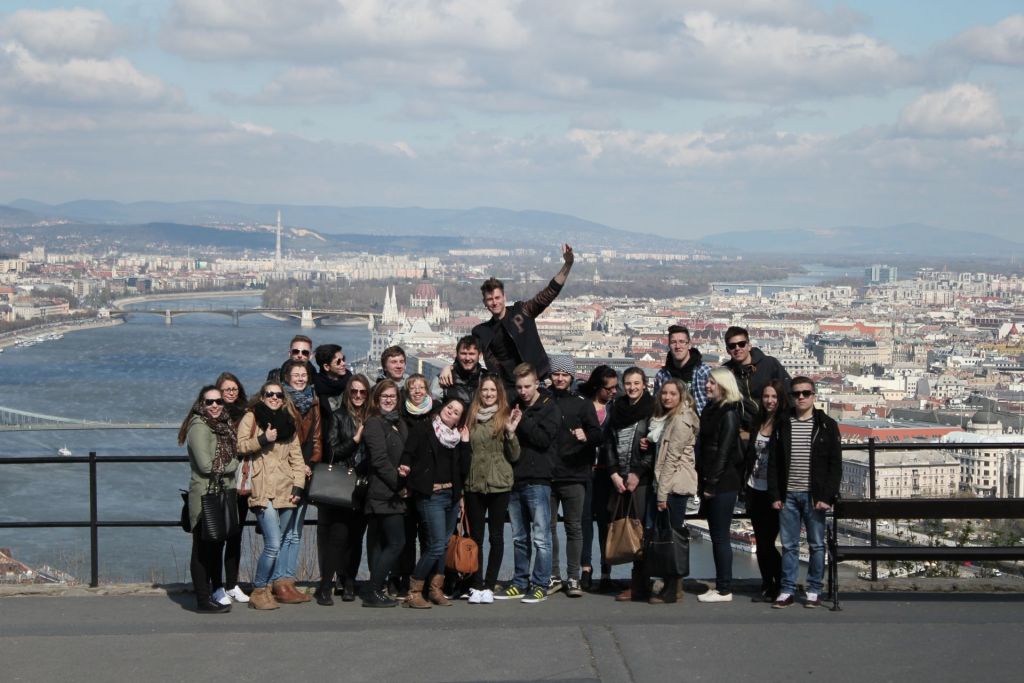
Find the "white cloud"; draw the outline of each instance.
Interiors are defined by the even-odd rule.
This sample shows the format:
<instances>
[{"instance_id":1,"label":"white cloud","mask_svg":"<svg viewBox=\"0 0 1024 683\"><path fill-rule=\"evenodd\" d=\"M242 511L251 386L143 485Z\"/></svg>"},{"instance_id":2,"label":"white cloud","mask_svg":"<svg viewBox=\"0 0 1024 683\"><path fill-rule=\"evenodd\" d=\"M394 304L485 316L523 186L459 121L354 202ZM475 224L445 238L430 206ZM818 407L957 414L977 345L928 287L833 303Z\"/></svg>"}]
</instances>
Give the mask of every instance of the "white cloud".
<instances>
[{"instance_id":1,"label":"white cloud","mask_svg":"<svg viewBox=\"0 0 1024 683\"><path fill-rule=\"evenodd\" d=\"M974 84L960 82L943 91L925 93L905 107L900 116L898 131L902 134L911 136L969 138L1003 134L1007 132L1008 127L995 94Z\"/></svg>"},{"instance_id":2,"label":"white cloud","mask_svg":"<svg viewBox=\"0 0 1024 683\"><path fill-rule=\"evenodd\" d=\"M332 86L311 97L319 101L351 101L360 89L367 98L383 90L423 101L428 97L482 111L543 109L696 98L774 102L878 92L922 79L921 66L888 45L850 29L861 20L846 10L824 13L808 0L759 1L565 0L555 3L537 0L393 0L308 0L285 4L269 0L177 0L163 27L163 45L189 59L208 60L262 59L289 65L255 100L265 99L265 93L301 91L304 69L333 69L345 84L339 93Z\"/></svg>"},{"instance_id":3,"label":"white cloud","mask_svg":"<svg viewBox=\"0 0 1024 683\"><path fill-rule=\"evenodd\" d=\"M1016 66L1024 66L1024 13L1007 17L995 25L976 27L962 33L952 40L950 44L953 49L973 60L989 63Z\"/></svg>"},{"instance_id":4,"label":"white cloud","mask_svg":"<svg viewBox=\"0 0 1024 683\"><path fill-rule=\"evenodd\" d=\"M103 12L79 7L70 9L36 10L19 10L9 15L0 17L0 42L7 41L17 42L41 58L58 57L99 57L108 55L125 41L126 35L112 23Z\"/></svg>"}]
</instances>

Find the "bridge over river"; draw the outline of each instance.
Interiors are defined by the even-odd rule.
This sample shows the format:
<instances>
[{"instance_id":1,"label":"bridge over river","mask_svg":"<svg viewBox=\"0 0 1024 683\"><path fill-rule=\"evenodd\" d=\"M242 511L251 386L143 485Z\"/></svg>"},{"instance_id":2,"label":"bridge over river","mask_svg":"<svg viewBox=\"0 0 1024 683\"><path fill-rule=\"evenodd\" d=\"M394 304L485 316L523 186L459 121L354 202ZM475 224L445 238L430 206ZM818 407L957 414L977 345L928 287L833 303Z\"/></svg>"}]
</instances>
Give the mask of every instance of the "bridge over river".
<instances>
[{"instance_id":1,"label":"bridge over river","mask_svg":"<svg viewBox=\"0 0 1024 683\"><path fill-rule=\"evenodd\" d=\"M44 414L0 406L0 431L43 431L66 430L125 429L163 429L178 428L178 424L157 422L135 423L113 422L89 420Z\"/></svg>"},{"instance_id":2,"label":"bridge over river","mask_svg":"<svg viewBox=\"0 0 1024 683\"><path fill-rule=\"evenodd\" d=\"M317 322L326 318L353 318L365 320L372 327L374 312L343 309L279 308L227 308L219 306L197 304L192 306L161 307L159 302L148 302L146 308L125 308L117 309L119 314L126 317L134 315L163 315L166 324L170 325L176 317L194 314L209 314L225 316L231 318L234 326L238 326L241 317L249 315L262 315L279 319L289 318L298 320L301 327L311 328L316 326Z\"/></svg>"}]
</instances>

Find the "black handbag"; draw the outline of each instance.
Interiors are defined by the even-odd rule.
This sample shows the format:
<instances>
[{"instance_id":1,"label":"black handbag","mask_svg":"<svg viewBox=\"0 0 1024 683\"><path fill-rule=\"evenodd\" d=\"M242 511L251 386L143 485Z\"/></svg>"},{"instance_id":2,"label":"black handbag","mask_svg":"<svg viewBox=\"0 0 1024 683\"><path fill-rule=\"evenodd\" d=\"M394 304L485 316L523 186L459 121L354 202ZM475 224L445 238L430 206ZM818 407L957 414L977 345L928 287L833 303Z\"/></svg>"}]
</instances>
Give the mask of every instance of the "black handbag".
<instances>
[{"instance_id":1,"label":"black handbag","mask_svg":"<svg viewBox=\"0 0 1024 683\"><path fill-rule=\"evenodd\" d=\"M650 576L667 577L686 577L689 573L689 531L685 528L681 531L671 527L669 516L669 512L667 510L656 513L654 526L648 529L644 545L644 558L645 570Z\"/></svg>"},{"instance_id":2,"label":"black handbag","mask_svg":"<svg viewBox=\"0 0 1024 683\"><path fill-rule=\"evenodd\" d=\"M201 496L201 509L200 525L201 540L209 542L222 542L239 533L239 525L236 490L224 488L222 479L219 477L215 480L211 478L206 493Z\"/></svg>"},{"instance_id":3,"label":"black handbag","mask_svg":"<svg viewBox=\"0 0 1024 683\"><path fill-rule=\"evenodd\" d=\"M367 478L359 475L354 468L348 465L333 465L333 453L331 461L327 463L320 462L312 465L312 473L307 492L309 500L314 504L356 509L362 506L365 492L368 482Z\"/></svg>"}]
</instances>

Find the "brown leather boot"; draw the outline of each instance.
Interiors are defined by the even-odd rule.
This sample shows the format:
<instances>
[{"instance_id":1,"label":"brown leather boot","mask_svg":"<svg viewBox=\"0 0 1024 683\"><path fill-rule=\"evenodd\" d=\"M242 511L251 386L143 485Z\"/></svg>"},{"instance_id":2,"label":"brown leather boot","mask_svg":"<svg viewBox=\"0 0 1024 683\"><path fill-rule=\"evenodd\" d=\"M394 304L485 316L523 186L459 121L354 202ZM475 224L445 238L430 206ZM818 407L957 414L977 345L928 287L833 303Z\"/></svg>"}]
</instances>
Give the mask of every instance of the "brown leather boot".
<instances>
[{"instance_id":1,"label":"brown leather boot","mask_svg":"<svg viewBox=\"0 0 1024 683\"><path fill-rule=\"evenodd\" d=\"M250 596L249 607L261 610L269 610L278 609L279 607L273 595L269 586L265 586L260 588L255 588Z\"/></svg>"},{"instance_id":2,"label":"brown leather boot","mask_svg":"<svg viewBox=\"0 0 1024 683\"><path fill-rule=\"evenodd\" d=\"M297 598L300 602L304 603L312 601L312 597L304 591L298 589L296 585L296 580L293 578L289 578L284 580L287 581L290 590Z\"/></svg>"},{"instance_id":3,"label":"brown leather boot","mask_svg":"<svg viewBox=\"0 0 1024 683\"><path fill-rule=\"evenodd\" d=\"M417 609L428 609L432 607L431 603L423 595L425 581L411 578L408 596L403 604L406 607Z\"/></svg>"},{"instance_id":4,"label":"brown leather boot","mask_svg":"<svg viewBox=\"0 0 1024 683\"><path fill-rule=\"evenodd\" d=\"M302 602L301 596L297 594L293 586L288 579L280 579L272 583L272 593L277 602L284 604L298 604Z\"/></svg>"},{"instance_id":5,"label":"brown leather boot","mask_svg":"<svg viewBox=\"0 0 1024 683\"><path fill-rule=\"evenodd\" d=\"M431 577L428 596L431 602L439 606L451 606L452 604L445 595L443 591L444 578L444 574L437 574ZM410 595L413 593L410 589Z\"/></svg>"}]
</instances>

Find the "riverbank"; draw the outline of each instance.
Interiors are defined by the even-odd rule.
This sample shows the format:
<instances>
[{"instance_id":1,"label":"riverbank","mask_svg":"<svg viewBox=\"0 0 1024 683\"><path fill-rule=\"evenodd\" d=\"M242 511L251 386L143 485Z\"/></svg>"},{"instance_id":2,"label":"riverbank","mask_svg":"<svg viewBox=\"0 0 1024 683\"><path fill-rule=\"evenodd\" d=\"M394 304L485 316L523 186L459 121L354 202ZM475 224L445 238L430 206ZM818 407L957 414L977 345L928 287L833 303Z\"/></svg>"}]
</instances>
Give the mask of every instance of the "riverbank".
<instances>
[{"instance_id":1,"label":"riverbank","mask_svg":"<svg viewBox=\"0 0 1024 683\"><path fill-rule=\"evenodd\" d=\"M64 321L57 323L47 323L0 334L0 349L13 346L22 339L30 339L45 334L67 334L85 330L108 327L113 327L123 324L123 320L117 318L106 320L99 320L95 318L91 318L80 321Z\"/></svg>"}]
</instances>

